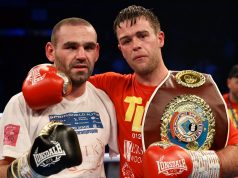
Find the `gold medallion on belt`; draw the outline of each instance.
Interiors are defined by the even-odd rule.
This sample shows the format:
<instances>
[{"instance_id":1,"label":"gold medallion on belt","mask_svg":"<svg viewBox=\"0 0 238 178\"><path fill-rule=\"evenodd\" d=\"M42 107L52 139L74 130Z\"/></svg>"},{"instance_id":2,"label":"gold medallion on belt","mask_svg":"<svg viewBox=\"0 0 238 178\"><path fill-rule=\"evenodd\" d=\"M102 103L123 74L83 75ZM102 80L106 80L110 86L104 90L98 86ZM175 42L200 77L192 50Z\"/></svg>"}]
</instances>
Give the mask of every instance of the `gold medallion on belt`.
<instances>
[{"instance_id":1,"label":"gold medallion on belt","mask_svg":"<svg viewBox=\"0 0 238 178\"><path fill-rule=\"evenodd\" d=\"M165 110L162 116L161 129L161 141L169 141L190 150L208 150L211 146L213 142L215 134L215 119L213 115L212 111L208 104L201 98L195 95L191 95L185 94L186 95L181 95L174 98L171 102L166 105Z\"/></svg>"},{"instance_id":2,"label":"gold medallion on belt","mask_svg":"<svg viewBox=\"0 0 238 178\"><path fill-rule=\"evenodd\" d=\"M198 87L204 84L205 82L205 78L201 73L191 70L185 70L178 72L175 77L176 77L176 81L177 83L182 85L183 86L187 87L192 88Z\"/></svg>"}]
</instances>

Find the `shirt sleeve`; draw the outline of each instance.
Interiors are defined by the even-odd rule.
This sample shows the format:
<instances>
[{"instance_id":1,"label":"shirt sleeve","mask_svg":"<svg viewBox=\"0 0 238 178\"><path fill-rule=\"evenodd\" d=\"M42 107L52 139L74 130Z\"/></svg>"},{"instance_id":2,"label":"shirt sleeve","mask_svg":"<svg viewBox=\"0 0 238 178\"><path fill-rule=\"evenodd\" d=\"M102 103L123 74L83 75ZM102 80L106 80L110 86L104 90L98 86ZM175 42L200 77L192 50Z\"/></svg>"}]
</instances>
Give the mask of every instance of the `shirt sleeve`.
<instances>
[{"instance_id":1,"label":"shirt sleeve","mask_svg":"<svg viewBox=\"0 0 238 178\"><path fill-rule=\"evenodd\" d=\"M27 128L26 117L27 119L26 112L26 105L23 98L22 94L18 94L14 96L13 96L8 103L5 108L2 116L0 122L0 158L4 158L6 156L16 158L20 157L23 154L27 151L28 151L31 146L31 143Z\"/></svg>"},{"instance_id":2,"label":"shirt sleeve","mask_svg":"<svg viewBox=\"0 0 238 178\"><path fill-rule=\"evenodd\" d=\"M230 127L228 141L228 145L231 145L238 144L238 129L235 128L232 121L230 121Z\"/></svg>"}]
</instances>

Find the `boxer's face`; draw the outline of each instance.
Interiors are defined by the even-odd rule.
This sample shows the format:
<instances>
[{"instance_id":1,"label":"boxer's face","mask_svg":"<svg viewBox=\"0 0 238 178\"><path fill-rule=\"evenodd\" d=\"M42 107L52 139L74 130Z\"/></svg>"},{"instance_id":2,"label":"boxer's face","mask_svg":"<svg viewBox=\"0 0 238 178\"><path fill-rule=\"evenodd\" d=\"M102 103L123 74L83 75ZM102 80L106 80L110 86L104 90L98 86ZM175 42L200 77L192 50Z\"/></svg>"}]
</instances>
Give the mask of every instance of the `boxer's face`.
<instances>
[{"instance_id":1,"label":"boxer's face","mask_svg":"<svg viewBox=\"0 0 238 178\"><path fill-rule=\"evenodd\" d=\"M127 62L134 71L139 74L147 74L153 71L157 66L161 59L162 61L161 52L161 48L164 44L164 35L163 31L155 32L150 23L143 17L139 17L134 25L131 25L131 21L127 20L119 24L121 28L117 27L117 37L119 42L118 46Z\"/></svg>"},{"instance_id":2,"label":"boxer's face","mask_svg":"<svg viewBox=\"0 0 238 178\"><path fill-rule=\"evenodd\" d=\"M228 79L227 83L228 81L228 87L230 91L230 93L231 93L233 97L236 101L238 104L238 77L233 77L229 79Z\"/></svg>"},{"instance_id":3,"label":"boxer's face","mask_svg":"<svg viewBox=\"0 0 238 178\"><path fill-rule=\"evenodd\" d=\"M99 44L97 43L97 39L95 30L91 26L79 25L75 26L69 25L63 25L56 34L57 36L57 42L56 46L53 46L52 55L53 56L52 60L55 64L58 69L66 73L71 79L74 85L79 85L87 80L93 71L94 65L97 60L99 56Z\"/></svg>"}]
</instances>

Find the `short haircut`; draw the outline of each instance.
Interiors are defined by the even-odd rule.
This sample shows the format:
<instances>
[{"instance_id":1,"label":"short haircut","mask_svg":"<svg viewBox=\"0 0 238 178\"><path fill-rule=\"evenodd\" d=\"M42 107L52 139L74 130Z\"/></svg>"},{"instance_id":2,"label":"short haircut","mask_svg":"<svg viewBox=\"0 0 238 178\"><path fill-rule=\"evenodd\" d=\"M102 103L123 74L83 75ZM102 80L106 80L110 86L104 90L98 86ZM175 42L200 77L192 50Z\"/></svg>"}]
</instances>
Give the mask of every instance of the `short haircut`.
<instances>
[{"instance_id":1,"label":"short haircut","mask_svg":"<svg viewBox=\"0 0 238 178\"><path fill-rule=\"evenodd\" d=\"M60 28L64 25L71 25L75 26L79 25L90 26L94 28L91 23L90 23L86 20L81 18L73 17L69 18L66 18L58 22L53 28L51 35L51 41L55 46L57 43L57 30L58 32Z\"/></svg>"},{"instance_id":2,"label":"short haircut","mask_svg":"<svg viewBox=\"0 0 238 178\"><path fill-rule=\"evenodd\" d=\"M131 26L135 24L138 17L142 17L142 16L146 18L150 23L155 32L157 32L161 29L159 20L158 19L156 15L149 9L147 9L141 6L131 5L132 6L128 6L128 7L121 10L114 21L113 27L115 35L118 27L120 28L120 23L125 21L126 20L130 20L131 22Z\"/></svg>"},{"instance_id":3,"label":"short haircut","mask_svg":"<svg viewBox=\"0 0 238 178\"><path fill-rule=\"evenodd\" d=\"M238 77L238 64L236 65L234 65L230 71L228 75L228 77L229 79L234 77Z\"/></svg>"}]
</instances>

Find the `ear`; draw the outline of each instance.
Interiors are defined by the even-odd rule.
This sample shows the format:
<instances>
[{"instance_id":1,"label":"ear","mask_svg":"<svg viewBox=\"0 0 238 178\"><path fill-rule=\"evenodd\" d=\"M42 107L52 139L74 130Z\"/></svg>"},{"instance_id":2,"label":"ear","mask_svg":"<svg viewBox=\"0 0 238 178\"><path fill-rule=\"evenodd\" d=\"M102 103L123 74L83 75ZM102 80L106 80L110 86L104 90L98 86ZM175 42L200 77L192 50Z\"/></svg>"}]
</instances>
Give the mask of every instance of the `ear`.
<instances>
[{"instance_id":1,"label":"ear","mask_svg":"<svg viewBox=\"0 0 238 178\"><path fill-rule=\"evenodd\" d=\"M121 46L122 45L118 44L118 48L121 52Z\"/></svg>"},{"instance_id":2,"label":"ear","mask_svg":"<svg viewBox=\"0 0 238 178\"><path fill-rule=\"evenodd\" d=\"M100 46L98 42L96 45L96 59L95 61L96 63L99 57L100 51Z\"/></svg>"},{"instance_id":3,"label":"ear","mask_svg":"<svg viewBox=\"0 0 238 178\"><path fill-rule=\"evenodd\" d=\"M46 56L50 62L54 62L55 58L55 49L54 45L50 42L47 42L46 47L45 45L45 50Z\"/></svg>"},{"instance_id":4,"label":"ear","mask_svg":"<svg viewBox=\"0 0 238 178\"><path fill-rule=\"evenodd\" d=\"M160 47L163 47L164 46L164 42L165 36L163 31L158 31L157 33L157 37L159 41Z\"/></svg>"}]
</instances>

